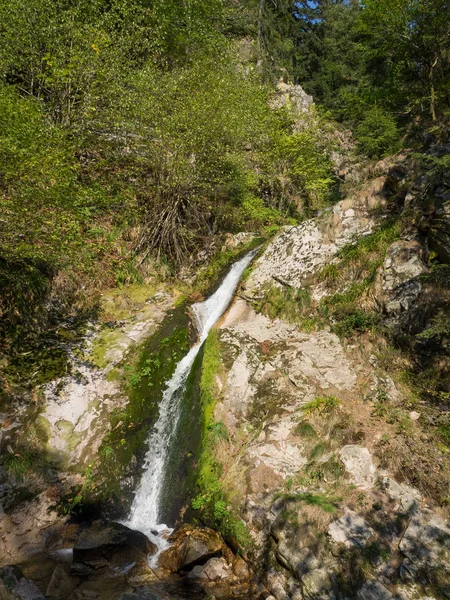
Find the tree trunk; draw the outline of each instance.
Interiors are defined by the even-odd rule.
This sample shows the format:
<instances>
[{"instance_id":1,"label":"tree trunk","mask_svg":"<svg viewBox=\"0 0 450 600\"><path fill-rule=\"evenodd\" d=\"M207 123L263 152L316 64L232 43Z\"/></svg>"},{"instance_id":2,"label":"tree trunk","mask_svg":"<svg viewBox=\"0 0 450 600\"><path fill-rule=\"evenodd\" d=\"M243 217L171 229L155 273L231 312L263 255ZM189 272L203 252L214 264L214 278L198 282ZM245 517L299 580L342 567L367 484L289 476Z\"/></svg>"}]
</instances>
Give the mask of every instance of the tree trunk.
<instances>
[{"instance_id":1,"label":"tree trunk","mask_svg":"<svg viewBox=\"0 0 450 600\"><path fill-rule=\"evenodd\" d=\"M432 120L436 122L436 96L434 84L434 69L438 62L438 57L436 57L433 63L430 68L429 72L430 88L430 109Z\"/></svg>"}]
</instances>

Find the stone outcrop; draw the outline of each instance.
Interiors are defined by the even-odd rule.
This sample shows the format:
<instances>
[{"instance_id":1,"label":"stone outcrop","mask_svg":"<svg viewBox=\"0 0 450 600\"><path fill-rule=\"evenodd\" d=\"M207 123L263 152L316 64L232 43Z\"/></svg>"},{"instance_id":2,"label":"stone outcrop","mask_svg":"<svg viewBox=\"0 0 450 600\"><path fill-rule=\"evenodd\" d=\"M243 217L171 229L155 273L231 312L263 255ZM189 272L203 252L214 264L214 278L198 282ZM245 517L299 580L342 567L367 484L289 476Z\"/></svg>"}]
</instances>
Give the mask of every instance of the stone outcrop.
<instances>
[{"instance_id":1,"label":"stone outcrop","mask_svg":"<svg viewBox=\"0 0 450 600\"><path fill-rule=\"evenodd\" d=\"M348 472L352 482L360 489L370 489L373 485L375 481L375 467L372 461L371 455L368 449L353 445L347 445L342 448L339 453L347 472Z\"/></svg>"},{"instance_id":2,"label":"stone outcrop","mask_svg":"<svg viewBox=\"0 0 450 600\"><path fill-rule=\"evenodd\" d=\"M386 184L386 177L380 177L371 183L369 187L356 194L355 196L337 203L333 208L324 210L322 214L295 227L285 227L269 246L263 255L257 260L254 268L244 287L244 293L247 298L254 299L264 296L267 286L277 285L299 288L303 287L320 268L329 263L341 248L359 237L371 233L375 223L373 209L382 206L384 202L384 188Z\"/></svg>"},{"instance_id":3,"label":"stone outcrop","mask_svg":"<svg viewBox=\"0 0 450 600\"><path fill-rule=\"evenodd\" d=\"M95 521L89 528L81 532L73 549L73 561L71 569L72 574L81 576L98 575L99 572L106 573L111 577L120 576L126 573L138 562L146 558L148 554L155 554L156 548L142 532L132 530L122 524L111 522Z\"/></svg>"},{"instance_id":4,"label":"stone outcrop","mask_svg":"<svg viewBox=\"0 0 450 600\"><path fill-rule=\"evenodd\" d=\"M379 273L377 285L378 290L377 298L388 317L392 319L399 319L407 322L411 318L415 311L412 310L417 302L422 289L420 277L429 270L425 262L425 252L422 244L417 241L398 240L389 247L384 263Z\"/></svg>"},{"instance_id":5,"label":"stone outcrop","mask_svg":"<svg viewBox=\"0 0 450 600\"><path fill-rule=\"evenodd\" d=\"M178 529L169 537L170 547L161 554L159 560L159 566L171 572L178 572L182 570L188 571L198 565L205 565L211 558L220 557L224 548L223 541L218 533L208 528L196 528L189 525L185 525Z\"/></svg>"},{"instance_id":6,"label":"stone outcrop","mask_svg":"<svg viewBox=\"0 0 450 600\"><path fill-rule=\"evenodd\" d=\"M347 548L358 547L365 547L369 538L374 534L373 530L368 526L364 519L353 511L347 509L341 518L331 523L328 529L328 533L335 542L344 544Z\"/></svg>"}]
</instances>

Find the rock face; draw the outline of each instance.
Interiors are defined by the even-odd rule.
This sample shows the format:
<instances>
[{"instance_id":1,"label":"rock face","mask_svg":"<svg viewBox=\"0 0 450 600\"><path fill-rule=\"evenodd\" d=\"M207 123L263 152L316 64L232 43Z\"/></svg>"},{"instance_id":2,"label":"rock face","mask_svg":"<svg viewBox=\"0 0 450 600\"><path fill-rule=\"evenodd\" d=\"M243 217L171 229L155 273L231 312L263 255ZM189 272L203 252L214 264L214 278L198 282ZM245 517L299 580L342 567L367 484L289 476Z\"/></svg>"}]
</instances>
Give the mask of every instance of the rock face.
<instances>
[{"instance_id":1,"label":"rock face","mask_svg":"<svg viewBox=\"0 0 450 600\"><path fill-rule=\"evenodd\" d=\"M251 275L245 284L245 295L250 299L261 298L264 294L267 286L282 285L300 288L322 267L330 262L340 248L356 239L371 232L375 222L371 211L384 203L383 191L386 180L381 176L371 184L371 189L360 193L355 197L340 202L331 209L327 209L319 217L306 221L295 227L285 227L269 246L263 256L259 258Z\"/></svg>"},{"instance_id":2,"label":"rock face","mask_svg":"<svg viewBox=\"0 0 450 600\"><path fill-rule=\"evenodd\" d=\"M115 408L124 404L123 394L117 381L110 380L108 374L118 364L133 345L142 341L151 334L173 303L173 297L163 293L149 299L136 313L133 318L123 320L115 329L102 331L91 331L86 341L84 356L80 359L75 352L71 358L73 373L46 385L44 391L46 401L44 409L39 418L41 428L46 431L48 438L47 445L49 454L58 458L60 467L86 465L94 457L103 438L105 430L109 425L109 414Z\"/></svg>"},{"instance_id":3,"label":"rock face","mask_svg":"<svg viewBox=\"0 0 450 600\"><path fill-rule=\"evenodd\" d=\"M428 271L424 258L424 250L422 244L416 241L401 240L394 243L389 247L385 261L379 275L378 287L379 291L377 296L381 302L386 314L393 319L411 318L412 314L411 310L418 299L422 288L419 277Z\"/></svg>"},{"instance_id":4,"label":"rock face","mask_svg":"<svg viewBox=\"0 0 450 600\"><path fill-rule=\"evenodd\" d=\"M74 575L88 576L102 571L106 572L111 576L120 576L127 572L139 561L146 558L148 553L154 553L156 549L146 536L140 532L132 530L125 526L118 523L99 521L95 521L90 527L81 533L73 549L73 561L71 570Z\"/></svg>"},{"instance_id":5,"label":"rock face","mask_svg":"<svg viewBox=\"0 0 450 600\"><path fill-rule=\"evenodd\" d=\"M277 85L277 95L273 100L271 105L275 108L280 108L286 106L291 106L298 114L308 114L314 103L312 97L306 93L300 85L294 85L285 83L281 80Z\"/></svg>"},{"instance_id":6,"label":"rock face","mask_svg":"<svg viewBox=\"0 0 450 600\"><path fill-rule=\"evenodd\" d=\"M340 339L321 323L315 331L302 330L303 322L294 325L259 314L268 289L311 288L312 306L331 293L318 275L325 265L336 264L338 281L342 277L340 249L375 230L379 225L374 209L385 206L385 196L398 189L406 170L399 167L395 173L378 177L353 196L296 227L285 227L257 261L242 291L220 323L219 340L222 368L216 377L217 402L214 418L226 426L230 439L222 442L217 457L223 466L222 482L254 540L252 564L275 600L354 598L360 600L437 599L448 586L448 526L436 513L423 507L426 493L405 482L396 455L385 461L389 440L397 437L401 414L410 437L420 439L424 411L411 411L407 393L380 365L371 337ZM410 325L426 291L421 279L428 275L427 250L420 240L411 235L406 239L383 246L383 260L377 255L373 275L375 283L366 298L368 309L395 323ZM349 282L340 280L337 294L345 294L353 282L358 283L358 267L349 261L346 268L355 269ZM206 576L202 566L195 570L201 578ZM382 411L394 410L385 417Z\"/></svg>"},{"instance_id":7,"label":"rock face","mask_svg":"<svg viewBox=\"0 0 450 600\"><path fill-rule=\"evenodd\" d=\"M400 550L406 557L403 566L410 576L434 570L440 571L442 578L445 582L444 589L446 594L450 594L450 525L430 511L416 509L400 542Z\"/></svg>"}]
</instances>

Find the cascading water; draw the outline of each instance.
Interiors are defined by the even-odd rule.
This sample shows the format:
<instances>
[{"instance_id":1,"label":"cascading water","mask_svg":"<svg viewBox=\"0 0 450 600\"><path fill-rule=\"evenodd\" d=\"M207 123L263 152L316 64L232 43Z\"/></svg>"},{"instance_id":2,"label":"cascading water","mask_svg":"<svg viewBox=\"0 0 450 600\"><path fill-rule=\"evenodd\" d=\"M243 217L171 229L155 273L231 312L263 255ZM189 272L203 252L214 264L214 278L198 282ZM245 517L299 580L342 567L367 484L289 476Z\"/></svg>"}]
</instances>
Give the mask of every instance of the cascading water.
<instances>
[{"instance_id":1,"label":"cascading water","mask_svg":"<svg viewBox=\"0 0 450 600\"><path fill-rule=\"evenodd\" d=\"M157 534L169 528L159 523L161 510L160 502L166 474L166 466L172 442L176 437L185 385L195 359L210 330L227 308L234 294L243 272L258 251L254 249L234 264L216 292L205 301L192 306L198 332L199 340L178 364L172 377L168 383L159 406L159 417L149 437L148 443L149 449L145 458L143 475L132 504L129 517L125 524L131 528L142 531L162 550L167 544L164 538Z\"/></svg>"}]
</instances>

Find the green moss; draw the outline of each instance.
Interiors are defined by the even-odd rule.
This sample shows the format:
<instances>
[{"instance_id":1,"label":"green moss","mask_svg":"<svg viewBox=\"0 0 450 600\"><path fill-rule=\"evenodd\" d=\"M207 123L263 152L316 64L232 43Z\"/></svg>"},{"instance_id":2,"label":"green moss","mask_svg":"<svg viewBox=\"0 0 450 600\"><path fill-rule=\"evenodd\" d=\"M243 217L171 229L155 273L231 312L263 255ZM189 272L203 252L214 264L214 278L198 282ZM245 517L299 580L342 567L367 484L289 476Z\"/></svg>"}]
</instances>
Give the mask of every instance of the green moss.
<instances>
[{"instance_id":1,"label":"green moss","mask_svg":"<svg viewBox=\"0 0 450 600\"><path fill-rule=\"evenodd\" d=\"M34 428L38 439L42 444L46 445L51 435L51 427L49 421L41 415L36 418L34 424Z\"/></svg>"},{"instance_id":2,"label":"green moss","mask_svg":"<svg viewBox=\"0 0 450 600\"><path fill-rule=\"evenodd\" d=\"M109 352L124 334L118 329L104 329L95 339L91 351L87 357L89 361L99 368L104 369L108 364L107 353Z\"/></svg>"},{"instance_id":3,"label":"green moss","mask_svg":"<svg viewBox=\"0 0 450 600\"><path fill-rule=\"evenodd\" d=\"M375 231L369 235L360 237L356 243L351 243L346 245L338 251L338 256L341 260L340 267L346 267L359 261L366 260L369 255L374 254L378 256L378 263L382 264L387 249L393 242L399 238L400 232L400 223L396 217L385 222Z\"/></svg>"},{"instance_id":4,"label":"green moss","mask_svg":"<svg viewBox=\"0 0 450 600\"><path fill-rule=\"evenodd\" d=\"M103 439L99 451L100 466L99 471L101 481L96 493L105 498L114 493L119 498L121 494L120 483L123 479L133 457L143 457L149 432L157 417L159 404L167 382L172 376L177 364L189 349L188 322L185 306L180 306L167 315L155 333L133 351L125 364L120 365L120 375L118 370L115 375L128 398L128 402L125 407L113 410L110 416L110 430Z\"/></svg>"},{"instance_id":5,"label":"green moss","mask_svg":"<svg viewBox=\"0 0 450 600\"><path fill-rule=\"evenodd\" d=\"M102 296L102 316L104 320L114 321L123 319L129 317L130 313L141 307L154 296L156 289L154 285L136 284L123 286L110 290Z\"/></svg>"},{"instance_id":6,"label":"green moss","mask_svg":"<svg viewBox=\"0 0 450 600\"><path fill-rule=\"evenodd\" d=\"M216 377L221 367L220 350L217 330L212 329L205 343L200 384L200 394L203 417L203 430L202 449L198 464L197 487L198 493L192 502L192 506L203 521L217 529L231 544L246 548L252 542L247 528L241 519L234 514L229 498L223 488L221 480L222 468L220 463L216 456L216 445L219 440L227 439L228 433L223 423L216 423L213 418L218 394L215 382Z\"/></svg>"},{"instance_id":7,"label":"green moss","mask_svg":"<svg viewBox=\"0 0 450 600\"><path fill-rule=\"evenodd\" d=\"M313 439L317 438L317 434L315 430L311 424L306 421L301 421L296 427L294 431L298 435L304 437L308 439Z\"/></svg>"},{"instance_id":8,"label":"green moss","mask_svg":"<svg viewBox=\"0 0 450 600\"><path fill-rule=\"evenodd\" d=\"M316 494L310 493L285 493L282 497L287 502L303 503L312 506L316 506L320 508L325 512L330 513L336 512L342 499L343 498L331 496L320 493Z\"/></svg>"}]
</instances>

